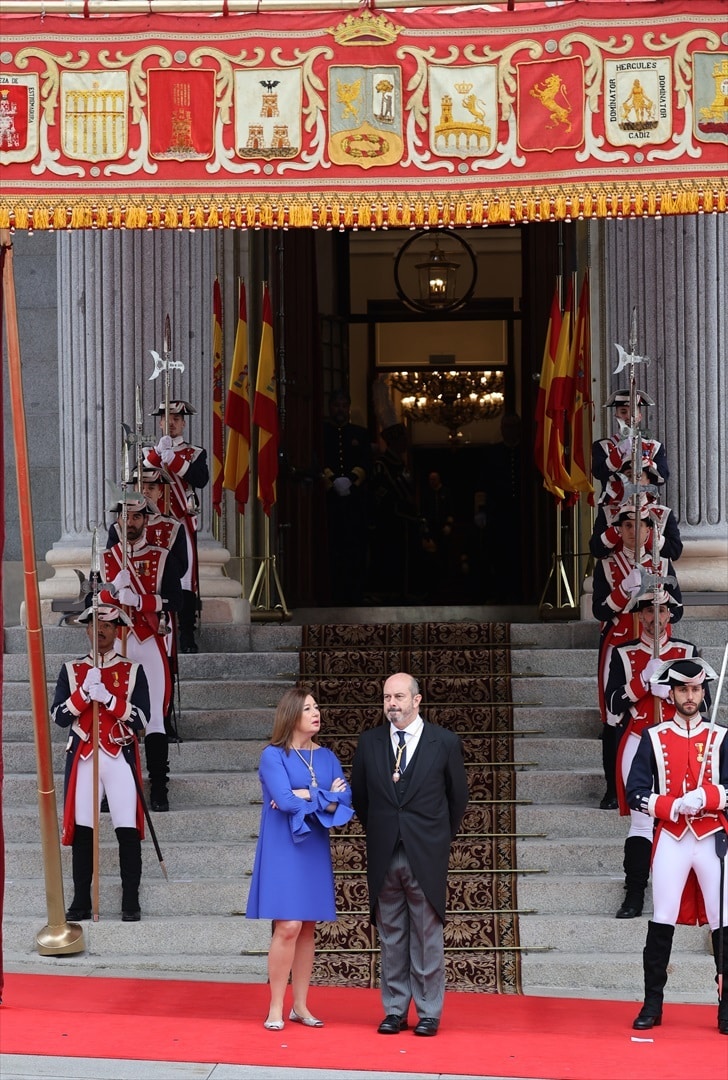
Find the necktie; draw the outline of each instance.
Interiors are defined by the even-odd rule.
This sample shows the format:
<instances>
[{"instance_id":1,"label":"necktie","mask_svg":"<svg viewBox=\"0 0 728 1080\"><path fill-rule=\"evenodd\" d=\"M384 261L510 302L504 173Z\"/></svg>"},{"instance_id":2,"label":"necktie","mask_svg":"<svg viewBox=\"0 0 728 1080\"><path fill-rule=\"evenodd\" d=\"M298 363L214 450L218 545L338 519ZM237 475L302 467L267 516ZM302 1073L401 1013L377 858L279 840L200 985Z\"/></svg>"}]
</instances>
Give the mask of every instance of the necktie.
<instances>
[{"instance_id":1,"label":"necktie","mask_svg":"<svg viewBox=\"0 0 728 1080\"><path fill-rule=\"evenodd\" d=\"M402 731L398 731L399 746L401 749L401 755L399 761L399 768L402 773L405 770L406 764L405 733Z\"/></svg>"}]
</instances>

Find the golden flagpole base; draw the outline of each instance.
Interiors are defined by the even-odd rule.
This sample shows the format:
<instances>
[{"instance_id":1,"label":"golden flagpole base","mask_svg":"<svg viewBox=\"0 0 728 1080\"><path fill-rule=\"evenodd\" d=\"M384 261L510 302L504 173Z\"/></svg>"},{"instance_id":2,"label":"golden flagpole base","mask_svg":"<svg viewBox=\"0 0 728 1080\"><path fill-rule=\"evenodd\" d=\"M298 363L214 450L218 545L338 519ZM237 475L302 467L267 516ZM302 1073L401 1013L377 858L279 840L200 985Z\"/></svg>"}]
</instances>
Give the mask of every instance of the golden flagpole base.
<instances>
[{"instance_id":1,"label":"golden flagpole base","mask_svg":"<svg viewBox=\"0 0 728 1080\"><path fill-rule=\"evenodd\" d=\"M86 947L82 928L78 923L66 922L56 926L46 925L36 936L36 945L39 955L73 955L84 951Z\"/></svg>"}]
</instances>

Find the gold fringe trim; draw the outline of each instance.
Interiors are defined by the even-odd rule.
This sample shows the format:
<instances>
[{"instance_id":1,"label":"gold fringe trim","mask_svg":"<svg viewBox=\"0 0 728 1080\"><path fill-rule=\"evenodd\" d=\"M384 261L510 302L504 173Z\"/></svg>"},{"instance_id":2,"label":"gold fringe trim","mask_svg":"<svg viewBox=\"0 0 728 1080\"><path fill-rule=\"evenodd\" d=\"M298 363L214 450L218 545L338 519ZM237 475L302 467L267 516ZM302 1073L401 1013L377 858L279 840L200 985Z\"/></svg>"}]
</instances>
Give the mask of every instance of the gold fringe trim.
<instances>
[{"instance_id":1,"label":"gold fringe trim","mask_svg":"<svg viewBox=\"0 0 728 1080\"><path fill-rule=\"evenodd\" d=\"M614 219L726 213L728 209L728 190L722 177L696 184L652 185L647 189L625 186L609 190L595 186L569 192L563 189L411 194L404 192L383 192L376 197L338 193L315 195L298 194L285 203L270 194L244 202L212 201L202 195L169 203L157 197L149 202L134 198L98 205L81 196L53 203L46 198L31 198L12 204L0 196L0 228L27 230L114 229L274 229L305 228L333 230L481 227L561 220Z\"/></svg>"}]
</instances>

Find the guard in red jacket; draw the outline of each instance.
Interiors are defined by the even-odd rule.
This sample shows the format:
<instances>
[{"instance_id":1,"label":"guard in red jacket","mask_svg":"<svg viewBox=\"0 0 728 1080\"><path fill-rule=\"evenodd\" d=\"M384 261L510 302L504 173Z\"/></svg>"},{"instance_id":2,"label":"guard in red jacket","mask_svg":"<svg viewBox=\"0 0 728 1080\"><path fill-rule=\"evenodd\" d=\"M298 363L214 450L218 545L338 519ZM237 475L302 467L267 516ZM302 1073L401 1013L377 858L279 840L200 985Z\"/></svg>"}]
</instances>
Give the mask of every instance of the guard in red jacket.
<instances>
[{"instance_id":1,"label":"guard in red jacket","mask_svg":"<svg viewBox=\"0 0 728 1080\"><path fill-rule=\"evenodd\" d=\"M195 414L196 410L188 401L174 400L169 403L169 432L165 429L165 405L160 405L151 415L159 416L162 435L158 443L147 451L147 462L153 467L164 469L170 483L169 513L183 523L187 540L188 558L187 568L182 579L182 601L179 615L180 651L184 653L196 653L198 648L195 638L196 619L201 607L199 583L197 536L199 507L196 491L203 488L210 482L206 451L185 441L184 432L187 417Z\"/></svg>"},{"instance_id":2,"label":"guard in red jacket","mask_svg":"<svg viewBox=\"0 0 728 1080\"><path fill-rule=\"evenodd\" d=\"M134 776L141 776L137 735L145 729L149 714L149 691L143 667L119 656L115 649L117 629L131 624L129 618L116 605L104 604L97 608L96 667L93 647L85 657L64 664L58 678L51 714L55 724L72 729L67 746L62 843L72 847L74 897L66 915L71 921L91 919L91 888L93 868L93 702L98 702L99 724L99 803L105 794L118 841L122 892L122 921L140 921L139 888L141 873L141 840L144 834L143 812ZM89 640L93 642L93 611L88 607L76 620L86 624Z\"/></svg>"},{"instance_id":3,"label":"guard in red jacket","mask_svg":"<svg viewBox=\"0 0 728 1080\"><path fill-rule=\"evenodd\" d=\"M616 787L620 813L631 818L629 832L624 845L625 897L615 917L622 919L638 917L642 912L645 891L649 876L654 826L652 820L643 813L629 809L626 801L625 786L631 765L637 750L642 731L651 724L667 719L672 713L672 707L664 700L669 694L669 686L651 684L650 677L665 661L699 655L693 643L672 636L670 619L674 605L673 598L663 588L657 595L657 617L659 625L655 627L655 592L645 594L637 603L640 631L640 637L612 650L606 693L608 723L613 722L617 725L618 741L616 776Z\"/></svg>"},{"instance_id":4,"label":"guard in red jacket","mask_svg":"<svg viewBox=\"0 0 728 1080\"><path fill-rule=\"evenodd\" d=\"M705 697L704 683L717 677L711 667L701 658L666 661L652 677L651 683L670 687L667 701L675 707L673 717L644 731L626 783L628 806L657 820L653 851L653 918L649 923L643 958L645 993L643 1006L632 1027L645 1030L661 1024L664 989L676 923L710 925L717 968L720 951L721 912L724 935L728 917L728 876L722 873L717 841L724 842L717 834L728 832L726 809L728 793L728 729L718 725L712 728L700 711ZM724 996L718 1006L718 1031L728 1036L728 996ZM728 981L728 947L723 950L723 979Z\"/></svg>"},{"instance_id":5,"label":"guard in red jacket","mask_svg":"<svg viewBox=\"0 0 728 1080\"><path fill-rule=\"evenodd\" d=\"M616 755L617 751L616 722L610 723L606 698L606 690L612 650L634 639L639 633L636 606L640 596L655 584L644 585L657 575L673 599L672 622L676 622L683 616L682 597L672 563L662 556L655 564L651 555L653 521L650 508L643 496L639 511L640 521L636 524L634 508L630 503L624 504L617 520L622 549L596 563L593 578L592 613L601 623L598 668L598 688L600 713L603 724L602 735L602 753L606 790L600 804L601 809L616 809L618 805L616 786Z\"/></svg>"},{"instance_id":6,"label":"guard in red jacket","mask_svg":"<svg viewBox=\"0 0 728 1080\"><path fill-rule=\"evenodd\" d=\"M128 633L118 634L125 640L119 650L132 659L143 664L150 690L150 712L145 739L145 754L151 787L150 798L151 810L168 811L167 782L169 767L168 733L165 724L172 698L172 679L166 642L171 615L179 609L181 593L180 582L181 574L172 552L150 544L146 534L146 521L152 506L144 496L133 494L126 497L126 560L123 546L119 541L104 552L104 578L111 585L101 590L102 602L118 602L127 610L132 626ZM117 534L123 536L123 514L120 508L117 523Z\"/></svg>"}]
</instances>

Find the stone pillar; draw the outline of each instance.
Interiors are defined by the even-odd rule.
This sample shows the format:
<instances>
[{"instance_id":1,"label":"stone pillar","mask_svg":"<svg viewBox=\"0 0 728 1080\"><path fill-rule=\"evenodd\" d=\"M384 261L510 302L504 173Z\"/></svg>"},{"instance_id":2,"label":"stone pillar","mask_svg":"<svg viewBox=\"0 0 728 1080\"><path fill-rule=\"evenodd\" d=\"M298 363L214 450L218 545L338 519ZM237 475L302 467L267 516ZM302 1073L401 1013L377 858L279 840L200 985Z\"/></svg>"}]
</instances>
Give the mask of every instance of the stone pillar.
<instances>
[{"instance_id":1,"label":"stone pillar","mask_svg":"<svg viewBox=\"0 0 728 1080\"><path fill-rule=\"evenodd\" d=\"M650 364L637 368L637 385L652 397L656 405L647 412L647 427L665 445L671 474L663 497L678 519L685 550L676 568L683 593L728 591L728 364L728 309L725 290L728 277L728 223L723 215L697 215L657 219L600 222L596 246L594 303L600 308L599 359L595 352L594 375L601 369L602 394L628 384L628 371L613 375L617 360L615 341L628 348L632 307L637 307L638 332L637 353L650 357ZM612 418L597 417L595 438L606 432Z\"/></svg>"},{"instance_id":2,"label":"stone pillar","mask_svg":"<svg viewBox=\"0 0 728 1080\"><path fill-rule=\"evenodd\" d=\"M122 422L134 427L136 386L141 388L145 435L159 436L158 420L148 415L164 396L163 377L150 381L154 368L150 350L163 353L165 316L170 315L173 359L183 361L186 370L171 372L171 396L189 399L198 410L186 427L190 441L206 448L211 459L212 401L211 312L217 241L214 233L173 231L86 231L58 235L58 339L61 463L61 536L45 557L56 573L41 584L44 621L55 622L50 601L75 595L79 589L75 569L89 573L91 536L98 524L101 544L105 545L111 498L109 485L118 485L121 473ZM201 493L201 529L199 535L200 578L204 622L248 622L249 606L241 597L241 585L223 574L230 555L212 535L211 487Z\"/></svg>"}]
</instances>

